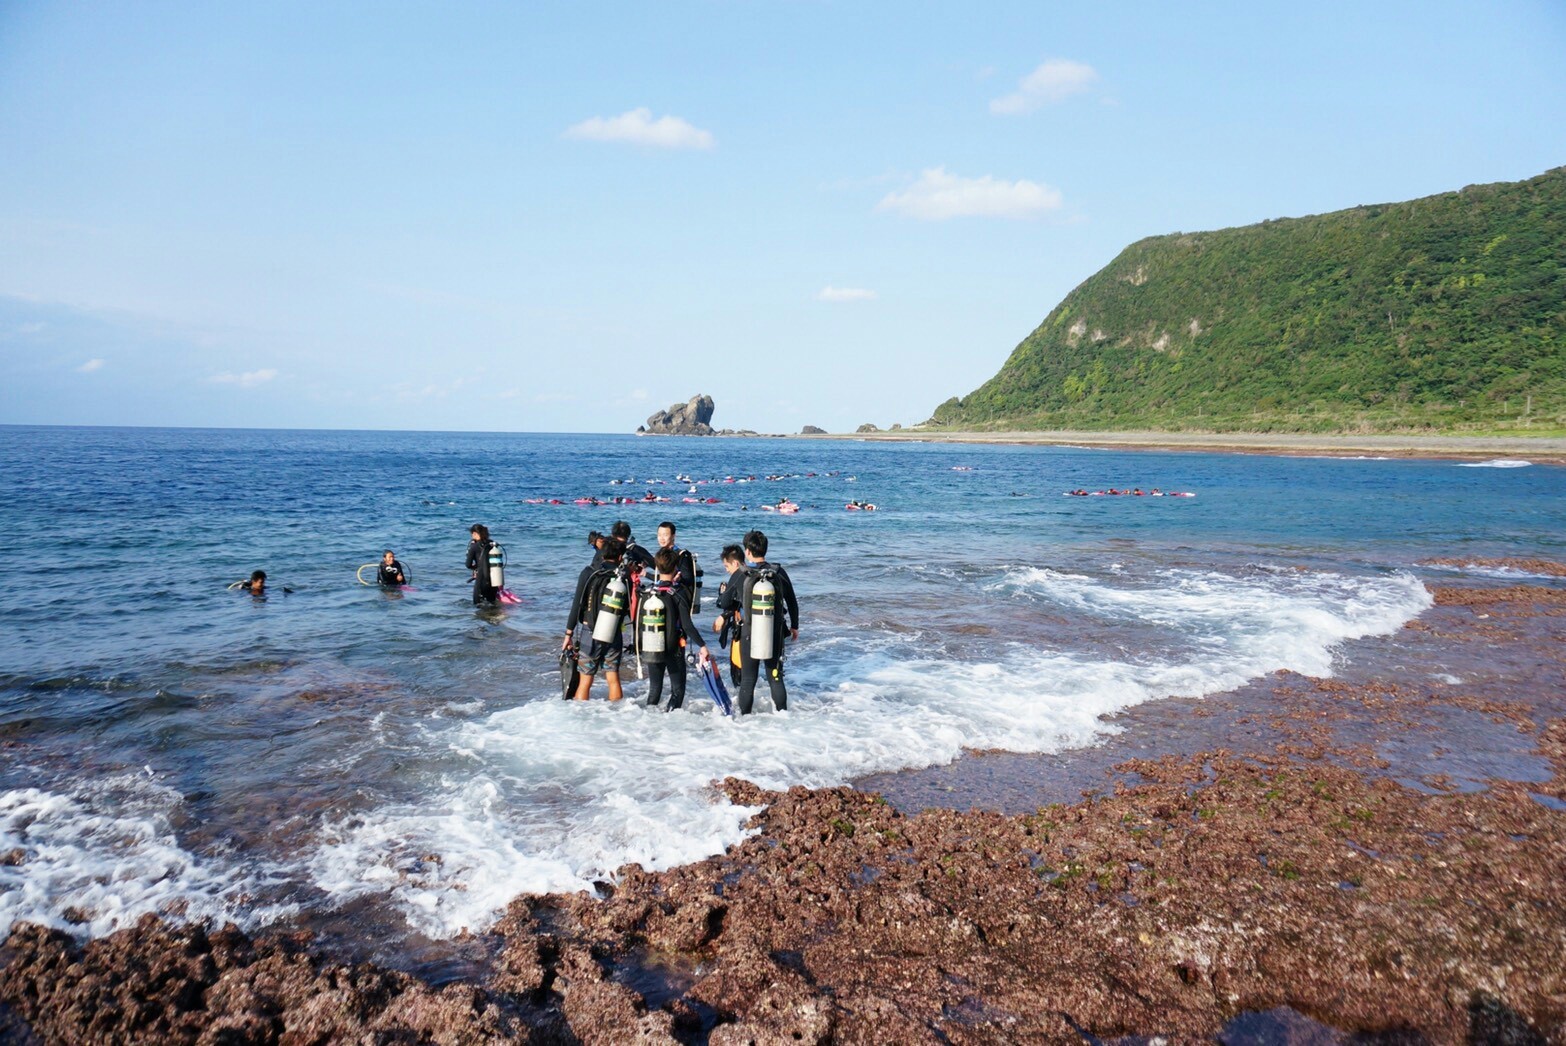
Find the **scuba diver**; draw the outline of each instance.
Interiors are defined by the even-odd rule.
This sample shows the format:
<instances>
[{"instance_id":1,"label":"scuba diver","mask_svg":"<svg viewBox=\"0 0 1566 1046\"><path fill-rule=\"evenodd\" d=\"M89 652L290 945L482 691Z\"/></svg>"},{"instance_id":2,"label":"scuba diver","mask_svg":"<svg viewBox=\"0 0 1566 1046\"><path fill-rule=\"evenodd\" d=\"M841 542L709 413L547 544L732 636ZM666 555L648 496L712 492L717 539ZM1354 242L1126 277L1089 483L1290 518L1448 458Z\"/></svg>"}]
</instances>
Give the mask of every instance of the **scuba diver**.
<instances>
[{"instance_id":1,"label":"scuba diver","mask_svg":"<svg viewBox=\"0 0 1566 1046\"><path fill-rule=\"evenodd\" d=\"M265 597L267 593L266 583L267 577L265 571L257 569L252 572L249 579L236 582L227 587L231 590L237 589L256 597ZM285 595L294 592L291 588L283 587L282 591Z\"/></svg>"},{"instance_id":2,"label":"scuba diver","mask_svg":"<svg viewBox=\"0 0 1566 1046\"><path fill-rule=\"evenodd\" d=\"M490 539L488 528L482 524L474 524L470 529L470 539L465 562L466 566L471 572L473 583L472 601L475 606L495 603L504 584L504 549Z\"/></svg>"},{"instance_id":3,"label":"scuba diver","mask_svg":"<svg viewBox=\"0 0 1566 1046\"><path fill-rule=\"evenodd\" d=\"M739 590L735 575L743 566L744 554L740 544L729 544L722 549L720 560L729 578L720 584L716 605L719 615L714 621L713 628L718 635L718 646L727 653L732 684L737 687L740 682L739 634L740 630Z\"/></svg>"},{"instance_id":4,"label":"scuba diver","mask_svg":"<svg viewBox=\"0 0 1566 1046\"><path fill-rule=\"evenodd\" d=\"M667 550L674 552L677 558L675 583L682 589L692 613L699 612L703 573L694 553L675 544L676 526L672 521L665 520L658 525L657 540L660 551ZM656 553L654 559L656 564L657 557Z\"/></svg>"},{"instance_id":5,"label":"scuba diver","mask_svg":"<svg viewBox=\"0 0 1566 1046\"><path fill-rule=\"evenodd\" d=\"M653 555L634 541L630 525L626 520L615 521L611 528L610 536L623 542L624 550L623 560L633 575L639 575L653 567Z\"/></svg>"},{"instance_id":6,"label":"scuba diver","mask_svg":"<svg viewBox=\"0 0 1566 1046\"><path fill-rule=\"evenodd\" d=\"M736 711L740 715L749 714L753 706L754 692L760 671L765 670L774 707L779 712L787 709L787 695L783 677L783 646L785 633L797 642L799 613L797 600L791 581L783 568L766 560L768 541L763 531L751 530L742 539L746 563L737 580L741 580L738 604L742 616L740 637L741 673ZM783 614L777 614L779 598L787 618L786 628Z\"/></svg>"},{"instance_id":7,"label":"scuba diver","mask_svg":"<svg viewBox=\"0 0 1566 1046\"><path fill-rule=\"evenodd\" d=\"M562 651L576 650L579 679L575 700L588 701L594 677L601 671L605 674L610 702L619 701L623 695L619 671L623 653L623 626L629 607L630 586L627 569L622 562L626 550L620 538L610 537L601 548L602 561L584 567L580 574L568 617Z\"/></svg>"},{"instance_id":8,"label":"scuba diver","mask_svg":"<svg viewBox=\"0 0 1566 1046\"><path fill-rule=\"evenodd\" d=\"M736 715L745 715L752 711L755 687L761 671L765 670L774 707L779 712L787 709L787 695L783 677L783 646L785 634L797 642L799 613L797 600L791 581L783 568L766 560L768 542L764 533L753 529L743 537L745 563L743 569L730 577L727 594L731 607L739 610L741 670ZM780 598L787 618L777 613Z\"/></svg>"},{"instance_id":9,"label":"scuba diver","mask_svg":"<svg viewBox=\"0 0 1566 1046\"><path fill-rule=\"evenodd\" d=\"M396 558L392 550L388 549L383 552L383 556L377 570L377 583L384 587L399 587L408 583L407 574L404 567Z\"/></svg>"},{"instance_id":10,"label":"scuba diver","mask_svg":"<svg viewBox=\"0 0 1566 1046\"><path fill-rule=\"evenodd\" d=\"M666 673L670 683L670 699L665 712L682 708L687 682L686 651L693 646L699 649L698 658L707 660L711 655L691 616L691 607L679 577L681 558L679 550L665 546L654 557L657 579L641 600L636 619L633 626L638 657L647 663L649 684L646 707L660 705Z\"/></svg>"}]
</instances>

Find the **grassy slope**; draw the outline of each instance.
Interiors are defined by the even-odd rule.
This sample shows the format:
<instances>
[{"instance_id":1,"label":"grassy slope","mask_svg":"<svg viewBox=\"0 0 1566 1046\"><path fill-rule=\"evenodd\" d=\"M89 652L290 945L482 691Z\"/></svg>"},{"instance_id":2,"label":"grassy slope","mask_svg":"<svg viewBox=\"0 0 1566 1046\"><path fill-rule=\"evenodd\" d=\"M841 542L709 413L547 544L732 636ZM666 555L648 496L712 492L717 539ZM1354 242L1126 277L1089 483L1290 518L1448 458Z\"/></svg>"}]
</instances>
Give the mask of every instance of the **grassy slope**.
<instances>
[{"instance_id":1,"label":"grassy slope","mask_svg":"<svg viewBox=\"0 0 1566 1046\"><path fill-rule=\"evenodd\" d=\"M1014 352L996 376L965 398L941 404L931 422L945 427L1293 431L1435 430L1566 435L1566 167L1527 181L1473 187L1425 199L1205 233L1168 235L1139 241L1070 294Z\"/></svg>"}]
</instances>

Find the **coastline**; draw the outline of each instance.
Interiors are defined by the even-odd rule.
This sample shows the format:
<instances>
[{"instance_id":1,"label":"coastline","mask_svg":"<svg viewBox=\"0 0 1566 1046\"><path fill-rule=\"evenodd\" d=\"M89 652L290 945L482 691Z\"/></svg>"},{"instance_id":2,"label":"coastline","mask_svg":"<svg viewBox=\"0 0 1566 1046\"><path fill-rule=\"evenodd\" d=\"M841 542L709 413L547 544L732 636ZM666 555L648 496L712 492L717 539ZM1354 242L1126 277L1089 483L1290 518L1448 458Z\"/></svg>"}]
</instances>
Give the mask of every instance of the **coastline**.
<instances>
[{"instance_id":1,"label":"coastline","mask_svg":"<svg viewBox=\"0 0 1566 1046\"><path fill-rule=\"evenodd\" d=\"M1287 456L1376 456L1429 459L1526 458L1536 464L1566 465L1566 437L1481 437L1372 434L1365 435L1221 433L1041 431L989 432L963 432L932 430L901 430L856 434L793 434L786 438L808 440L858 440L872 442L913 442L1039 446L1068 446L1136 450L1248 453Z\"/></svg>"},{"instance_id":2,"label":"coastline","mask_svg":"<svg viewBox=\"0 0 1566 1046\"><path fill-rule=\"evenodd\" d=\"M0 1035L23 1041L315 1041L385 1037L470 1042L1049 1041L1155 1035L1236 1042L1342 1040L1354 1032L1403 1036L1398 1041L1555 1041L1566 1033L1566 886L1558 875L1566 828L1566 589L1469 581L1435 588L1436 606L1393 635L1355 641L1336 679L1275 675L1223 695L1147 703L1109 721L1120 732L1096 748L1041 757L978 752L949 765L839 787L770 793L733 778L720 785L733 799L761 807L754 836L720 856L654 874L628 865L604 896L518 897L492 931L448 943L472 962L398 971L306 934L171 926L153 918L85 946L60 933L20 925L0 950Z\"/></svg>"}]
</instances>

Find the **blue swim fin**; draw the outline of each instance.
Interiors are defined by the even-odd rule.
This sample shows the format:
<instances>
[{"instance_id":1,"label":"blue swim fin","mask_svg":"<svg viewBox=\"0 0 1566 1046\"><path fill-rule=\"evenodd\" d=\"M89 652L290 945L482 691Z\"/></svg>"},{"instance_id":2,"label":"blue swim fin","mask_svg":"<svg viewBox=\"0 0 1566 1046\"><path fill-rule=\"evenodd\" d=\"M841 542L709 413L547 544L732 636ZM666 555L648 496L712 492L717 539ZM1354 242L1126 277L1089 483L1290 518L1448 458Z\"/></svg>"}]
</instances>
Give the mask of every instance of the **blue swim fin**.
<instances>
[{"instance_id":1,"label":"blue swim fin","mask_svg":"<svg viewBox=\"0 0 1566 1046\"><path fill-rule=\"evenodd\" d=\"M729 716L733 716L733 706L724 684L717 670L717 665L713 659L709 658L698 663L698 670L709 694L723 713Z\"/></svg>"}]
</instances>

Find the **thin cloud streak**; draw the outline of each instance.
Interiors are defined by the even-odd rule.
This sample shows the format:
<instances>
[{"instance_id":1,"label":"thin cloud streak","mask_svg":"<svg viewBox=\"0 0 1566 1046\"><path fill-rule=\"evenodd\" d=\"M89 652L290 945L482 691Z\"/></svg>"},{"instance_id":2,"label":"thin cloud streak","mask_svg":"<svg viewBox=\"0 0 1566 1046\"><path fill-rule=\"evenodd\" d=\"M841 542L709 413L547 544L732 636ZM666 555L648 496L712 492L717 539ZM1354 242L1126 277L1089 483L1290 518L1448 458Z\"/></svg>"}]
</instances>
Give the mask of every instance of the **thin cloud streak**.
<instances>
[{"instance_id":1,"label":"thin cloud streak","mask_svg":"<svg viewBox=\"0 0 1566 1046\"><path fill-rule=\"evenodd\" d=\"M877 205L876 210L897 213L923 221L938 221L961 217L998 217L1012 219L1031 219L1059 209L1063 203L1062 193L1050 186L1023 179L1007 181L989 176L967 177L951 174L943 166L925 170L915 182L904 190L888 194Z\"/></svg>"},{"instance_id":2,"label":"thin cloud streak","mask_svg":"<svg viewBox=\"0 0 1566 1046\"><path fill-rule=\"evenodd\" d=\"M678 117L666 115L654 120L650 109L641 107L613 117L592 117L568 128L565 133L566 138L592 141L626 143L655 148L709 150L715 146L715 136Z\"/></svg>"},{"instance_id":3,"label":"thin cloud streak","mask_svg":"<svg viewBox=\"0 0 1566 1046\"><path fill-rule=\"evenodd\" d=\"M876 300L877 292L873 290L860 288L839 288L831 286L826 286L821 289L816 296L818 300L826 302L855 302Z\"/></svg>"},{"instance_id":4,"label":"thin cloud streak","mask_svg":"<svg viewBox=\"0 0 1566 1046\"><path fill-rule=\"evenodd\" d=\"M210 383L217 384L233 385L243 388L251 388L271 381L277 377L279 372L275 369L269 368L258 369L258 370L239 373L227 372L215 375L207 379Z\"/></svg>"},{"instance_id":5,"label":"thin cloud streak","mask_svg":"<svg viewBox=\"0 0 1566 1046\"><path fill-rule=\"evenodd\" d=\"M1086 92L1100 77L1091 65L1066 59L1049 59L1020 80L1016 92L990 101L990 112L1001 115L1021 115L1030 113L1046 105L1057 104L1075 95Z\"/></svg>"}]
</instances>

